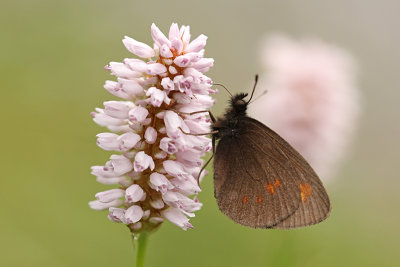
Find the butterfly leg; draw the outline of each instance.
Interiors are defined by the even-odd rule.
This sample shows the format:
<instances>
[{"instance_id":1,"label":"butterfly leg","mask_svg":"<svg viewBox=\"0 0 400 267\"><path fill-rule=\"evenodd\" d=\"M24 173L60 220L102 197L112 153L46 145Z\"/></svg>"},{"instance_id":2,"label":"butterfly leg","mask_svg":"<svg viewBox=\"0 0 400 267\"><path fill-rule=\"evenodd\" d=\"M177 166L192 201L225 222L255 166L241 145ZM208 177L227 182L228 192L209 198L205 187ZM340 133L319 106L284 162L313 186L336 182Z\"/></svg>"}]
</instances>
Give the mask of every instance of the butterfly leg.
<instances>
[{"instance_id":1,"label":"butterfly leg","mask_svg":"<svg viewBox=\"0 0 400 267\"><path fill-rule=\"evenodd\" d=\"M212 139L212 145L213 153L211 157L209 159L202 167L197 177L197 179L196 179L199 186L200 188L199 180L202 172L210 162L213 158L215 154L215 145L216 137L213 136Z\"/></svg>"},{"instance_id":2,"label":"butterfly leg","mask_svg":"<svg viewBox=\"0 0 400 267\"><path fill-rule=\"evenodd\" d=\"M212 155L205 164L204 164L200 170L200 171L196 179L197 182L200 188L199 178L200 179L201 174L203 171L213 158L214 156L214 152Z\"/></svg>"},{"instance_id":3,"label":"butterfly leg","mask_svg":"<svg viewBox=\"0 0 400 267\"><path fill-rule=\"evenodd\" d=\"M188 113L189 112L182 112L174 110L176 113L184 115L192 115L200 113L204 113L209 112L208 110L204 110L192 112Z\"/></svg>"},{"instance_id":4,"label":"butterfly leg","mask_svg":"<svg viewBox=\"0 0 400 267\"><path fill-rule=\"evenodd\" d=\"M215 153L215 149L216 137L214 136L212 136L212 145L213 155L213 157Z\"/></svg>"},{"instance_id":5,"label":"butterfly leg","mask_svg":"<svg viewBox=\"0 0 400 267\"><path fill-rule=\"evenodd\" d=\"M195 114L208 112L211 120L214 124L216 121L216 120L212 113L210 112L212 111L206 110L202 110L200 111L192 112L188 113L184 112L174 111L178 113L178 114L187 115L193 115Z\"/></svg>"},{"instance_id":6,"label":"butterfly leg","mask_svg":"<svg viewBox=\"0 0 400 267\"><path fill-rule=\"evenodd\" d=\"M214 123L216 122L216 120L212 113L210 112L212 111L208 111L211 121Z\"/></svg>"},{"instance_id":7,"label":"butterfly leg","mask_svg":"<svg viewBox=\"0 0 400 267\"><path fill-rule=\"evenodd\" d=\"M218 130L209 132L210 133L198 133L196 134L192 133L188 133L184 131L183 130L181 127L179 127L180 131L185 134L188 135L196 136L211 135L218 133Z\"/></svg>"}]
</instances>

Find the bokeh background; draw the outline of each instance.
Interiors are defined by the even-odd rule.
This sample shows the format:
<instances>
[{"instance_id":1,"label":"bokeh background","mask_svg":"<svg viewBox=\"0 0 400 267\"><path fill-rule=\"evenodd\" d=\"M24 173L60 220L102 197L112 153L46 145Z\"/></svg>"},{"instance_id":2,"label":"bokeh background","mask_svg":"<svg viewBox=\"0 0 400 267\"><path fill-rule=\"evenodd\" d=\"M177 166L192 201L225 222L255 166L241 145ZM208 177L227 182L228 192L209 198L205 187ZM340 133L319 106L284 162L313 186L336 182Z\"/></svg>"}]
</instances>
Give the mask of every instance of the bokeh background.
<instances>
[{"instance_id":1,"label":"bokeh background","mask_svg":"<svg viewBox=\"0 0 400 267\"><path fill-rule=\"evenodd\" d=\"M99 0L77 1L24 0L18 1L3 0L0 11L0 80L2 96L1 113L1 161L0 200L1 206L0 233L0 266L133 266L135 258L127 228L107 220L105 212L91 211L87 204L96 192L111 188L95 182L95 177L90 175L90 166L101 164L108 160L108 155L95 145L95 135L104 130L92 122L89 113L104 102L114 98L103 89L104 80L113 78L102 68L110 61L120 61L129 55L121 43L124 34L151 44L150 26L153 21L165 32L172 22L191 26L192 37L204 33L209 37L205 55L215 58L215 67L207 74L217 82L223 83L233 91L248 90L255 73L260 69L257 46L262 34L279 31L294 36L314 36L343 47L352 52L360 66L359 86L362 94L363 113L357 137L352 147L351 155L328 188L333 204L332 216L325 222L313 227L291 231L248 229L235 224L219 212L213 196L212 174L205 178L200 199L205 205L192 221L196 229L185 232L168 222L150 237L147 255L147 266L399 266L400 233L399 126L399 98L398 81L400 66L400 31L399 2L394 0L370 1L357 0L337 1L252 1L212 0L194 1L128 1L124 0L108 1ZM218 115L223 111L228 95L221 91L213 111Z\"/></svg>"}]
</instances>

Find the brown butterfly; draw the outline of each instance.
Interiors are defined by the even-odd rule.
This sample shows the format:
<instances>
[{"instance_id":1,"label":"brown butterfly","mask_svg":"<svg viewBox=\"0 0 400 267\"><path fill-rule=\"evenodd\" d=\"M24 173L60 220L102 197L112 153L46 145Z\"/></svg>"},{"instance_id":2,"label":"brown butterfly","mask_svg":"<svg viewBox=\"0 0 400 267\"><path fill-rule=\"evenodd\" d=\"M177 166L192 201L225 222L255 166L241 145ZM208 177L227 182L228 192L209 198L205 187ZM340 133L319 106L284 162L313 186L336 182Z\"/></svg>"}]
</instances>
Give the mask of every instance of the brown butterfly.
<instances>
[{"instance_id":1,"label":"brown butterfly","mask_svg":"<svg viewBox=\"0 0 400 267\"><path fill-rule=\"evenodd\" d=\"M289 229L312 225L320 222L327 218L330 212L330 201L327 193L321 181L315 172L303 157L287 142L275 132L260 122L247 116L246 111L257 84L258 76L256 76L255 84L250 98L247 102L243 99L249 94L242 93L232 96L229 107L223 117L216 119L211 115L212 123L212 140L215 150L214 171L214 193L220 210L234 221L242 225L257 228L270 228ZM215 140L219 140L218 144L215 149Z\"/></svg>"}]
</instances>

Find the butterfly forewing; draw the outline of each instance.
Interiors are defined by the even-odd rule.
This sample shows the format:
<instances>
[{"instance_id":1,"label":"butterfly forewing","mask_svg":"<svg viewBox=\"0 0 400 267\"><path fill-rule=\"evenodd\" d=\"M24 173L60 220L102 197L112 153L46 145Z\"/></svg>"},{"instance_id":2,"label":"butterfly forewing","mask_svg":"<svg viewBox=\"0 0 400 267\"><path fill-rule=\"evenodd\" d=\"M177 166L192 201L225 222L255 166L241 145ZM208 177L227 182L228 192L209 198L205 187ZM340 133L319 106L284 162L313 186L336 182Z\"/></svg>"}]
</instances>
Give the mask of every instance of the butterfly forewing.
<instances>
[{"instance_id":1,"label":"butterfly forewing","mask_svg":"<svg viewBox=\"0 0 400 267\"><path fill-rule=\"evenodd\" d=\"M229 217L240 224L257 228L272 228L291 216L298 210L301 198L298 183L295 179L284 179L298 174L295 169L290 163L289 165L285 154L276 146L273 140L262 135L242 124L247 124L247 121L239 120L237 127L242 130L239 135L233 136L226 136L219 141L216 151L214 166L214 172L215 194L220 210Z\"/></svg>"},{"instance_id":2,"label":"butterfly forewing","mask_svg":"<svg viewBox=\"0 0 400 267\"><path fill-rule=\"evenodd\" d=\"M242 140L242 144L249 144L256 153L254 154L258 162L274 162L286 171L280 171L281 190L276 193L280 193L284 199L286 197L293 200L298 201L298 209L292 214L286 218L282 217L281 221L270 227L284 229L295 228L315 224L322 221L329 215L330 209L330 203L328 195L316 173L299 153L289 145L286 141L273 131L258 121L248 117L244 117L240 120L242 132L241 135ZM296 186L284 186L285 182L291 184ZM250 168L257 168L257 166L252 164ZM273 171L279 167L270 169ZM296 197L292 198L294 194Z\"/></svg>"}]
</instances>

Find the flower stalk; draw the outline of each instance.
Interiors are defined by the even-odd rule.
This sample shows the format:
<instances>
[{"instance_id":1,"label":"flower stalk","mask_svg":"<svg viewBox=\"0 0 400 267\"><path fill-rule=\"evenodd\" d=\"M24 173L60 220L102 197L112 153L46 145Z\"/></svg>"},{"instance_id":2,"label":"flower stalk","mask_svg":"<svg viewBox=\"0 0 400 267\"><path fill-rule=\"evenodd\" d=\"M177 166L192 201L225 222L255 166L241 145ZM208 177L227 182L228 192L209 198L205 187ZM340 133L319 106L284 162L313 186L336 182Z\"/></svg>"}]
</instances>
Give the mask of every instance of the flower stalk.
<instances>
[{"instance_id":1,"label":"flower stalk","mask_svg":"<svg viewBox=\"0 0 400 267\"><path fill-rule=\"evenodd\" d=\"M145 263L145 256L149 234L146 232L140 232L142 233L136 235L132 235L133 246L136 251L136 267L143 267Z\"/></svg>"}]
</instances>

